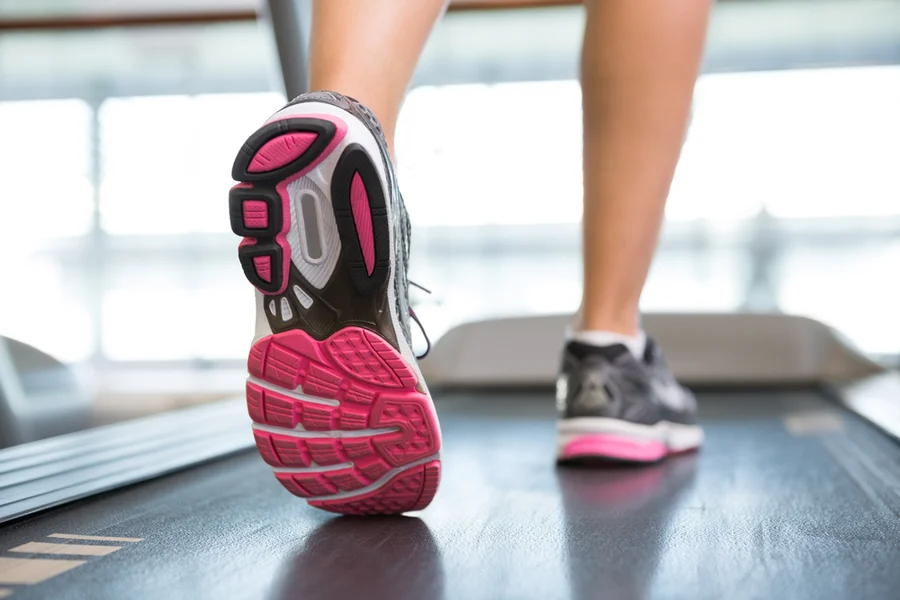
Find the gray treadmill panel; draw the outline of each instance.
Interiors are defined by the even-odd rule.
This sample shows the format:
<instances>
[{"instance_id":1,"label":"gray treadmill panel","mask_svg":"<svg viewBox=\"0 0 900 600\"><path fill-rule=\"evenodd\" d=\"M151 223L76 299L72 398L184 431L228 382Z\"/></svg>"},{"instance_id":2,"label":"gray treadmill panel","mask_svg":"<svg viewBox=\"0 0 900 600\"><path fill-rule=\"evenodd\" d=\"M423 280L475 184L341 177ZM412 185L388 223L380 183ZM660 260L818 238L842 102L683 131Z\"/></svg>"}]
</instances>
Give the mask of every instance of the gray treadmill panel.
<instances>
[{"instance_id":1,"label":"gray treadmill panel","mask_svg":"<svg viewBox=\"0 0 900 600\"><path fill-rule=\"evenodd\" d=\"M413 517L366 519L334 516L313 510L281 489L259 457L249 453L43 513L0 529L0 551L31 541L52 542L48 534L63 533L143 538L43 583L17 588L14 598L281 598L462 598L813 598L896 598L900 578L900 447L857 417L811 392L701 393L701 417L709 439L703 451L646 468L554 468L554 405L548 394L443 395L438 401L445 434L445 480L433 506Z\"/></svg>"}]
</instances>

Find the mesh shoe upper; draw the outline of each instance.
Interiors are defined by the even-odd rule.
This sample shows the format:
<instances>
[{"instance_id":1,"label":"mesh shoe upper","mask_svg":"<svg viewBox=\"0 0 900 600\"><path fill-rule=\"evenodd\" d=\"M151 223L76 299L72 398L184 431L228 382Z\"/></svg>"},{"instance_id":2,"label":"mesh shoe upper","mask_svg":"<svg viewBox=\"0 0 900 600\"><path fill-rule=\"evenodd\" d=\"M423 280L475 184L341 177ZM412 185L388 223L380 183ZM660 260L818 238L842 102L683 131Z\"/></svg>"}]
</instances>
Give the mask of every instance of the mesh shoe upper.
<instances>
[{"instance_id":1,"label":"mesh shoe upper","mask_svg":"<svg viewBox=\"0 0 900 600\"><path fill-rule=\"evenodd\" d=\"M647 425L663 421L692 425L696 423L696 403L692 394L677 383L666 365L663 355L653 340L649 339L643 359L638 361L625 346L619 344L603 347L596 347L576 342L569 342L564 351L561 369L557 384L557 406L560 418L599 417L614 418Z\"/></svg>"}]
</instances>

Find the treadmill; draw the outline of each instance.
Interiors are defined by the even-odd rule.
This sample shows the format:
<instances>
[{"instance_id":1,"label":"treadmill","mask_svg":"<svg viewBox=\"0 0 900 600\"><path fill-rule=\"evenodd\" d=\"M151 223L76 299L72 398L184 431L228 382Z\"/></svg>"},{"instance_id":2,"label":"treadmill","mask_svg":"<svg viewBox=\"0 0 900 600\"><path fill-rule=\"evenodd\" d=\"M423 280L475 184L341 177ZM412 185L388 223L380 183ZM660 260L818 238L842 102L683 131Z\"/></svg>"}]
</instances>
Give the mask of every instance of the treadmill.
<instances>
[{"instance_id":1,"label":"treadmill","mask_svg":"<svg viewBox=\"0 0 900 600\"><path fill-rule=\"evenodd\" d=\"M0 592L12 598L146 599L155 598L406 598L415 599L532 598L897 598L900 571L900 376L867 360L820 322L786 315L722 314L649 314L644 325L668 349L672 370L699 393L700 418L708 439L700 451L648 466L558 467L554 464L555 420L552 386L566 315L495 320L458 326L441 338L421 367L433 388L445 438L442 484L434 503L422 512L396 517L342 517L313 509L281 488L255 450L243 399L238 398L15 446L0 453Z\"/></svg>"},{"instance_id":2,"label":"treadmill","mask_svg":"<svg viewBox=\"0 0 900 600\"><path fill-rule=\"evenodd\" d=\"M642 598L897 598L900 587L900 376L869 360L823 323L784 314L649 314L644 327L665 347L674 373L697 392L706 442L700 451L648 466L558 467L554 464L555 416L552 388L567 315L498 319L457 326L442 337L420 367L434 392L444 436L442 484L434 501L425 511L397 517L341 517L311 508L284 490L257 454L244 401L241 397L0 449L0 598L132 599L187 598L361 599ZM269 2L288 95L299 93L305 79L303 18L309 2Z\"/></svg>"}]
</instances>

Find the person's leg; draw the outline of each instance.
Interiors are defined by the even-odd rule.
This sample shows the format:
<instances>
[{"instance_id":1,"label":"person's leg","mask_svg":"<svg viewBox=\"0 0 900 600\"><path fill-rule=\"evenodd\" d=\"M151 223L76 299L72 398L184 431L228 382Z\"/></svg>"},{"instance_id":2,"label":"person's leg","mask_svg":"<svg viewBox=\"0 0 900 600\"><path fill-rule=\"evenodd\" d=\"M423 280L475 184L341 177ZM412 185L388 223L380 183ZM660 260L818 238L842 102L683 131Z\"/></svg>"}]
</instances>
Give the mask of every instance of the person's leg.
<instances>
[{"instance_id":1,"label":"person's leg","mask_svg":"<svg viewBox=\"0 0 900 600\"><path fill-rule=\"evenodd\" d=\"M235 157L231 175L238 183L229 194L231 228L243 238L237 253L246 276L257 289L257 331L248 359L247 403L259 452L285 488L320 509L349 514L397 513L425 508L432 500L439 484L441 436L436 413L411 346L407 271L410 228L397 185L389 146L402 98L428 34L444 5L444 0L317 0L313 6L311 74L312 91L290 101L246 140ZM385 435L386 429L403 435Z\"/></svg>"},{"instance_id":2,"label":"person's leg","mask_svg":"<svg viewBox=\"0 0 900 600\"><path fill-rule=\"evenodd\" d=\"M665 204L688 121L693 89L700 63L710 5L710 0L585 0L587 17L581 63L584 140L584 195L583 232L584 286L582 307L574 329L636 336L640 331L638 303L656 245Z\"/></svg>"},{"instance_id":3,"label":"person's leg","mask_svg":"<svg viewBox=\"0 0 900 600\"><path fill-rule=\"evenodd\" d=\"M402 101L423 47L433 26L443 11L448 0L315 0L313 7L313 23L310 47L310 91L326 90L339 92L360 102L374 112L381 124L392 155L394 132Z\"/></svg>"},{"instance_id":4,"label":"person's leg","mask_svg":"<svg viewBox=\"0 0 900 600\"><path fill-rule=\"evenodd\" d=\"M559 412L557 457L561 460L595 457L651 463L669 454L697 448L704 436L696 421L696 406L693 396L675 382L654 342L642 334L639 316L639 300L656 245L665 204L686 129L695 79L698 72L711 0L586 0L587 18L581 68L584 122L584 201L583 224L584 287L582 303L565 348L557 392Z\"/></svg>"}]
</instances>

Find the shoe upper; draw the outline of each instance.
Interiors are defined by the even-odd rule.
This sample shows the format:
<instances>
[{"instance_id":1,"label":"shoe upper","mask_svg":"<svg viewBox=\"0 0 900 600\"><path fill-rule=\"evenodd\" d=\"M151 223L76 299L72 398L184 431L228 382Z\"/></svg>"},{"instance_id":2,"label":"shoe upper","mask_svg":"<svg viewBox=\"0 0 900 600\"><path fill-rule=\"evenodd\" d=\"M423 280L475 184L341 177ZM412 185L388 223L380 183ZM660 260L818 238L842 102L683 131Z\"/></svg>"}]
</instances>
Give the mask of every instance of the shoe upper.
<instances>
[{"instance_id":1,"label":"shoe upper","mask_svg":"<svg viewBox=\"0 0 900 600\"><path fill-rule=\"evenodd\" d=\"M387 186L390 191L391 213L393 217L392 250L395 257L394 285L395 307L404 337L411 348L412 340L409 311L409 285L408 274L411 239L411 225L405 204L400 193L395 172L381 125L372 111L354 99L335 92L325 91L317 91L300 95L290 102L288 106L304 102L320 102L332 105L348 112L365 124L375 137L382 155L382 159L387 181Z\"/></svg>"},{"instance_id":2,"label":"shoe upper","mask_svg":"<svg viewBox=\"0 0 900 600\"><path fill-rule=\"evenodd\" d=\"M662 352L652 339L648 338L646 350L641 360L636 359L630 350L621 344L599 347L570 341L564 349L561 369L557 382L557 406L560 418L602 417L619 419L642 424L654 424L661 421L692 425L696 423L696 400L690 392L678 384L666 365Z\"/></svg>"}]
</instances>

